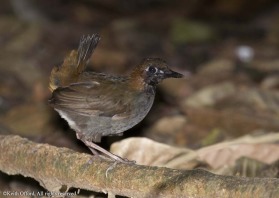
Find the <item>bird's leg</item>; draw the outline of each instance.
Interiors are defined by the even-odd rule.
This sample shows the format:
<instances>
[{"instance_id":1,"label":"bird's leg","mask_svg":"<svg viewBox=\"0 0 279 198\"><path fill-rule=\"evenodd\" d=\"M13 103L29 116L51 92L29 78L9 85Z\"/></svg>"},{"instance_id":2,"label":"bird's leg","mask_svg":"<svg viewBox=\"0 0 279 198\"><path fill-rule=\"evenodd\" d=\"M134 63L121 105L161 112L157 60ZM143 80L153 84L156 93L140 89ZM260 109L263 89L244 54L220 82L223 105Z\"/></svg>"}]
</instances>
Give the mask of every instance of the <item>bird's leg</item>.
<instances>
[{"instance_id":1,"label":"bird's leg","mask_svg":"<svg viewBox=\"0 0 279 198\"><path fill-rule=\"evenodd\" d=\"M77 138L81 140L90 150L93 154L98 156L99 155L97 151L98 151L106 155L112 159L119 162L126 163L135 163L135 161L130 161L126 159L124 159L106 150L94 143L83 138L83 136L82 138L78 132L77 134Z\"/></svg>"},{"instance_id":2,"label":"bird's leg","mask_svg":"<svg viewBox=\"0 0 279 198\"><path fill-rule=\"evenodd\" d=\"M99 153L94 149L90 147L88 147L93 154L93 155L98 156L99 156Z\"/></svg>"}]
</instances>

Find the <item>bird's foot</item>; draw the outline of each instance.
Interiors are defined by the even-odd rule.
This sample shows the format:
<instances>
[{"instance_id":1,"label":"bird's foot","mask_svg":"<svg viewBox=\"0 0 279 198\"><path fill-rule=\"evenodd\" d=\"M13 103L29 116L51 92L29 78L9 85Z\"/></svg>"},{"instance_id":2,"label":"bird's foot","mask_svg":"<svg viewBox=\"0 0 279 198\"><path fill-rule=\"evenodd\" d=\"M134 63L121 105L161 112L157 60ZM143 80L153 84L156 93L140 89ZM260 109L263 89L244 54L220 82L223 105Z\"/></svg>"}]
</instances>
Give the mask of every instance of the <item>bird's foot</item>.
<instances>
[{"instance_id":1,"label":"bird's foot","mask_svg":"<svg viewBox=\"0 0 279 198\"><path fill-rule=\"evenodd\" d=\"M132 164L136 164L136 161L131 161L127 159L119 157L120 156L116 156L120 159L121 159L121 161L119 160L115 160L113 164L110 166L109 167L106 171L106 172L105 174L107 179L108 175L109 171L113 170L116 166L118 163Z\"/></svg>"},{"instance_id":2,"label":"bird's foot","mask_svg":"<svg viewBox=\"0 0 279 198\"><path fill-rule=\"evenodd\" d=\"M106 159L108 159L104 157L106 156L98 155L100 154L96 151L98 151L104 154L114 161L117 162L119 162L127 164L134 164L137 162L135 161L131 161L125 158L121 158L121 157L110 152L106 150L94 143L89 141L82 138L79 138L80 140L84 142L84 143L90 150L94 155L95 156L101 157Z\"/></svg>"}]
</instances>

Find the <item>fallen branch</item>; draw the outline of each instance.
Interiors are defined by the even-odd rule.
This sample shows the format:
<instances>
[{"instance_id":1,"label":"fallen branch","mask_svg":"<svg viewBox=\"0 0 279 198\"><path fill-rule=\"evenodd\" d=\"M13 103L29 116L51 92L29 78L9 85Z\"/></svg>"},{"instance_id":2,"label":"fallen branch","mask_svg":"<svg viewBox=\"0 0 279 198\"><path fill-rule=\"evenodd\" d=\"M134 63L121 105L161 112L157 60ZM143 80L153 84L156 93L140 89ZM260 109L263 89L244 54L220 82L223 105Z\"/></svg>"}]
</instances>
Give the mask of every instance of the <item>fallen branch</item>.
<instances>
[{"instance_id":1,"label":"fallen branch","mask_svg":"<svg viewBox=\"0 0 279 198\"><path fill-rule=\"evenodd\" d=\"M38 144L17 136L6 136L0 135L0 170L11 175L20 174L27 177L31 177L40 182L40 184L48 190L54 192L59 192L62 186L72 187L90 190L98 192L109 192L113 194L135 197L254 197L279 197L279 179L263 178L246 178L216 175L203 170L177 170L165 168L144 166L118 163L113 168L113 162L97 159L90 164L91 155L79 153L65 148L59 148L45 144ZM110 168L108 173L106 178L106 171Z\"/></svg>"}]
</instances>

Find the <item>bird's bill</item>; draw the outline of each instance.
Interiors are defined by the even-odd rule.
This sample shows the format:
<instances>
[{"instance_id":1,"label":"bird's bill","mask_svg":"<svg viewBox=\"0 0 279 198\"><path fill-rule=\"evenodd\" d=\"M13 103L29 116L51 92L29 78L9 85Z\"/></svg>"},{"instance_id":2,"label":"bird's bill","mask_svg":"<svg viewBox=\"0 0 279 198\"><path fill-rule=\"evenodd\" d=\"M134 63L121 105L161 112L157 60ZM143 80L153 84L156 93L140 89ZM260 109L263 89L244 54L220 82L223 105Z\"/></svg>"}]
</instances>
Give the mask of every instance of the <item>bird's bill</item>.
<instances>
[{"instance_id":1,"label":"bird's bill","mask_svg":"<svg viewBox=\"0 0 279 198\"><path fill-rule=\"evenodd\" d=\"M180 78L184 77L184 75L169 69L165 71L164 70L164 74L165 78Z\"/></svg>"}]
</instances>

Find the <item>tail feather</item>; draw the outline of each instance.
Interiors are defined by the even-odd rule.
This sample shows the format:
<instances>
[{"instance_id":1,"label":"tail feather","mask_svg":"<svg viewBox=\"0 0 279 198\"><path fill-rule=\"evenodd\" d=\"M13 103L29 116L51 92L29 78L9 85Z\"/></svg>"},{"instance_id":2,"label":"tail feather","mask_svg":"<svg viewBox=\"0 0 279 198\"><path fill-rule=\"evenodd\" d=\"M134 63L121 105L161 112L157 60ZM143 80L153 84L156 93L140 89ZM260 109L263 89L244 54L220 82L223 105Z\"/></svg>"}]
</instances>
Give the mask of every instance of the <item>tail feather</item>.
<instances>
[{"instance_id":1,"label":"tail feather","mask_svg":"<svg viewBox=\"0 0 279 198\"><path fill-rule=\"evenodd\" d=\"M97 45L100 39L99 35L97 34L92 34L94 35L89 36L91 35L86 36L82 36L80 42L78 49L77 66L78 73L79 73L83 72L88 61Z\"/></svg>"},{"instance_id":2,"label":"tail feather","mask_svg":"<svg viewBox=\"0 0 279 198\"><path fill-rule=\"evenodd\" d=\"M49 87L51 91L54 91L57 87L67 86L72 83L76 82L80 73L81 73L85 70L87 63L90 58L100 39L99 35L97 34L92 34L94 35L82 36L79 45L78 50L72 50L70 54L66 56L62 65L60 66L55 66L51 71Z\"/></svg>"}]
</instances>

